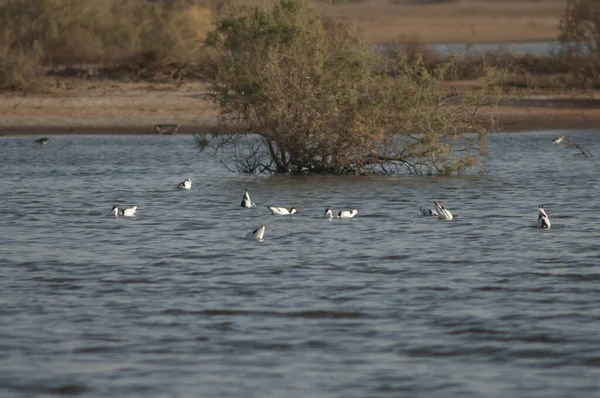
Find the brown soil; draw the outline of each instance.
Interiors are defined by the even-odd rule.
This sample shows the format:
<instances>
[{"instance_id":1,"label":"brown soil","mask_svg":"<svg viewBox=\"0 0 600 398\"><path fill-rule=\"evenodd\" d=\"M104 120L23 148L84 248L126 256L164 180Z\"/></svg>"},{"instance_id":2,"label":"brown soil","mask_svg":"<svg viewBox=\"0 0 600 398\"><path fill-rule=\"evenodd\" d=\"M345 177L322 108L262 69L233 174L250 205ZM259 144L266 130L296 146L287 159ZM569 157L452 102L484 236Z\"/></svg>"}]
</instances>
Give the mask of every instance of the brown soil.
<instances>
[{"instance_id":1,"label":"brown soil","mask_svg":"<svg viewBox=\"0 0 600 398\"><path fill-rule=\"evenodd\" d=\"M382 43L393 42L402 36L408 37L415 36L424 42L471 42L555 41L558 35L558 25L566 7L565 0L398 0L356 0L347 3L328 6L326 1L319 2L319 7L325 15L336 16L357 26L366 41L370 43Z\"/></svg>"},{"instance_id":2,"label":"brown soil","mask_svg":"<svg viewBox=\"0 0 600 398\"><path fill-rule=\"evenodd\" d=\"M28 134L33 135L66 134L107 134L122 133L155 134L154 125L159 124L180 124L179 134L198 132L215 125L217 113L215 107L203 98L204 85L200 83L168 84L93 82L74 80L54 90L53 94L41 95L0 95L0 135ZM600 124L600 95L587 93L573 94L556 93L550 96L547 92L542 96L529 93L524 97L522 92L515 100L508 101L497 109L500 131L527 131L545 129L584 128L598 128Z\"/></svg>"}]
</instances>

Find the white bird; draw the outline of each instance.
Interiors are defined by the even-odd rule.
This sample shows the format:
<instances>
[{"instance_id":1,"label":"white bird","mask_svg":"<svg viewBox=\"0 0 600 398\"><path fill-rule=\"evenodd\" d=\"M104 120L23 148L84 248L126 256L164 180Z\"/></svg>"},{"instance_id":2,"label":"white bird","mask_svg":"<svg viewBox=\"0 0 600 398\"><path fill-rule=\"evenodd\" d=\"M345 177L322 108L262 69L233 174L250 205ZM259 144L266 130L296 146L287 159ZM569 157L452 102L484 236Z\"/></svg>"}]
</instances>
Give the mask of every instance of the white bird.
<instances>
[{"instance_id":1,"label":"white bird","mask_svg":"<svg viewBox=\"0 0 600 398\"><path fill-rule=\"evenodd\" d=\"M254 207L256 203L252 203L247 188L246 189L241 203L241 207L248 208Z\"/></svg>"},{"instance_id":2,"label":"white bird","mask_svg":"<svg viewBox=\"0 0 600 398\"><path fill-rule=\"evenodd\" d=\"M245 239L254 240L263 240L263 236L265 231L265 226L261 225L246 235Z\"/></svg>"},{"instance_id":3,"label":"white bird","mask_svg":"<svg viewBox=\"0 0 600 398\"><path fill-rule=\"evenodd\" d=\"M339 212L338 214L338 218L353 218L357 213L358 215L358 210L356 209L352 209L354 210L344 210Z\"/></svg>"},{"instance_id":4,"label":"white bird","mask_svg":"<svg viewBox=\"0 0 600 398\"><path fill-rule=\"evenodd\" d=\"M438 216L439 214L435 210L423 208L421 206L420 209L421 215L426 216Z\"/></svg>"},{"instance_id":5,"label":"white bird","mask_svg":"<svg viewBox=\"0 0 600 398\"><path fill-rule=\"evenodd\" d=\"M333 217L333 213L331 209L329 208L327 208L324 213L323 218L327 218L332 219Z\"/></svg>"},{"instance_id":6,"label":"white bird","mask_svg":"<svg viewBox=\"0 0 600 398\"><path fill-rule=\"evenodd\" d=\"M564 135L562 136L558 136L554 138L552 142L557 144L563 141L565 137Z\"/></svg>"},{"instance_id":7,"label":"white bird","mask_svg":"<svg viewBox=\"0 0 600 398\"><path fill-rule=\"evenodd\" d=\"M544 229L550 229L551 227L551 223L548 216L543 208L543 205L539 205L538 213L537 228Z\"/></svg>"},{"instance_id":8,"label":"white bird","mask_svg":"<svg viewBox=\"0 0 600 398\"><path fill-rule=\"evenodd\" d=\"M296 210L293 206L289 209L283 207L267 206L270 212L274 215L291 215L296 213Z\"/></svg>"},{"instance_id":9,"label":"white bird","mask_svg":"<svg viewBox=\"0 0 600 398\"><path fill-rule=\"evenodd\" d=\"M452 220L453 216L451 212L445 208L442 204L439 203L434 201L434 205L438 214L438 218L442 220Z\"/></svg>"},{"instance_id":10,"label":"white bird","mask_svg":"<svg viewBox=\"0 0 600 398\"><path fill-rule=\"evenodd\" d=\"M185 180L179 183L178 186L180 188L188 190L191 189L192 185L192 180L188 178L188 179Z\"/></svg>"},{"instance_id":11,"label":"white bird","mask_svg":"<svg viewBox=\"0 0 600 398\"><path fill-rule=\"evenodd\" d=\"M117 206L114 206L109 214L111 214L115 217L118 217L119 215L127 217L132 217L136 214L137 206L135 206L121 210L119 210Z\"/></svg>"}]
</instances>

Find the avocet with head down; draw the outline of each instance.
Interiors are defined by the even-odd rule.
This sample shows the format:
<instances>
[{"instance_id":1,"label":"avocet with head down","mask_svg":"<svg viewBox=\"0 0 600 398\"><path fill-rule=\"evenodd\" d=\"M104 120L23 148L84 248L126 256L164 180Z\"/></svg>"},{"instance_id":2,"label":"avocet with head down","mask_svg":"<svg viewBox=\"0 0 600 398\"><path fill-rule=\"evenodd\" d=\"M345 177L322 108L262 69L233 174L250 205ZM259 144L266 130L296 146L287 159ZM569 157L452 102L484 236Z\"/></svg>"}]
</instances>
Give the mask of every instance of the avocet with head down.
<instances>
[{"instance_id":1,"label":"avocet with head down","mask_svg":"<svg viewBox=\"0 0 600 398\"><path fill-rule=\"evenodd\" d=\"M270 212L274 215L292 215L296 213L297 212L295 208L293 206L289 209L283 207L267 206Z\"/></svg>"},{"instance_id":2,"label":"avocet with head down","mask_svg":"<svg viewBox=\"0 0 600 398\"><path fill-rule=\"evenodd\" d=\"M248 191L246 187L245 192L241 203L241 207L248 208L254 207L256 204L251 202L250 196Z\"/></svg>"},{"instance_id":3,"label":"avocet with head down","mask_svg":"<svg viewBox=\"0 0 600 398\"><path fill-rule=\"evenodd\" d=\"M189 178L183 181L178 184L178 188L184 189L188 190L191 189L192 185L192 180Z\"/></svg>"},{"instance_id":4,"label":"avocet with head down","mask_svg":"<svg viewBox=\"0 0 600 398\"><path fill-rule=\"evenodd\" d=\"M442 204L434 201L434 207L435 207L438 214L438 218L441 220L452 220L453 216L451 212L445 208Z\"/></svg>"},{"instance_id":5,"label":"avocet with head down","mask_svg":"<svg viewBox=\"0 0 600 398\"><path fill-rule=\"evenodd\" d=\"M538 209L538 213L537 228L544 229L550 229L551 227L551 223L548 216L543 208L543 205L540 205Z\"/></svg>"},{"instance_id":6,"label":"avocet with head down","mask_svg":"<svg viewBox=\"0 0 600 398\"><path fill-rule=\"evenodd\" d=\"M434 210L420 207L420 211L422 216L439 216L438 212L437 212Z\"/></svg>"},{"instance_id":7,"label":"avocet with head down","mask_svg":"<svg viewBox=\"0 0 600 398\"><path fill-rule=\"evenodd\" d=\"M262 225L251 231L246 235L245 239L252 240L262 241L265 231L265 227L266 226Z\"/></svg>"},{"instance_id":8,"label":"avocet with head down","mask_svg":"<svg viewBox=\"0 0 600 398\"><path fill-rule=\"evenodd\" d=\"M132 206L132 207L121 210L116 206L113 206L110 215L111 213L114 217L118 217L120 215L126 217L132 217L136 214L137 206Z\"/></svg>"},{"instance_id":9,"label":"avocet with head down","mask_svg":"<svg viewBox=\"0 0 600 398\"><path fill-rule=\"evenodd\" d=\"M357 209L352 209L354 210L344 210L339 212L337 216L339 218L352 218L359 213Z\"/></svg>"}]
</instances>

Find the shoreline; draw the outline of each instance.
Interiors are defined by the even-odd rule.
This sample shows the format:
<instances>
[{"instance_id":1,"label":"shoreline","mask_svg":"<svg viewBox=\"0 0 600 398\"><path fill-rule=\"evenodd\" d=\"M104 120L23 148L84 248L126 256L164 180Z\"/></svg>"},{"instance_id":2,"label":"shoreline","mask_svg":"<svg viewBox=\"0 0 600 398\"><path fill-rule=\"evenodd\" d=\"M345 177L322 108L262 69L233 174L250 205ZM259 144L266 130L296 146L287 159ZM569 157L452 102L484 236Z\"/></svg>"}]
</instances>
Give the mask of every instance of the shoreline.
<instances>
[{"instance_id":1,"label":"shoreline","mask_svg":"<svg viewBox=\"0 0 600 398\"><path fill-rule=\"evenodd\" d=\"M597 129L600 133L600 109L591 110L583 108L577 108L563 109L526 106L500 106L497 113L498 117L497 127L488 131L490 133L525 133L549 130L578 130ZM103 123L92 125L75 125L71 124L59 125L48 124L24 125L0 125L0 137L24 137L29 136L33 137L46 136L69 135L172 135L211 134L215 129L217 124L209 122L200 124L182 124L176 134L162 134L156 133L153 124L139 125L113 124L109 118ZM486 113L482 112L482 119L486 118Z\"/></svg>"},{"instance_id":2,"label":"shoreline","mask_svg":"<svg viewBox=\"0 0 600 398\"><path fill-rule=\"evenodd\" d=\"M112 81L89 81L73 79L60 79L61 87L45 94L20 94L0 93L0 136L81 135L112 135L117 134L140 135L160 135L154 130L157 124L176 124L180 126L176 134L209 133L215 130L218 113L216 107L205 98L206 85L200 82L155 84L146 82L136 83L127 83ZM545 130L586 129L600 129L600 92L521 90L510 93L495 110L482 108L479 113L481 122L489 126L490 114L497 115L498 122L492 131L509 132L523 132Z\"/></svg>"}]
</instances>

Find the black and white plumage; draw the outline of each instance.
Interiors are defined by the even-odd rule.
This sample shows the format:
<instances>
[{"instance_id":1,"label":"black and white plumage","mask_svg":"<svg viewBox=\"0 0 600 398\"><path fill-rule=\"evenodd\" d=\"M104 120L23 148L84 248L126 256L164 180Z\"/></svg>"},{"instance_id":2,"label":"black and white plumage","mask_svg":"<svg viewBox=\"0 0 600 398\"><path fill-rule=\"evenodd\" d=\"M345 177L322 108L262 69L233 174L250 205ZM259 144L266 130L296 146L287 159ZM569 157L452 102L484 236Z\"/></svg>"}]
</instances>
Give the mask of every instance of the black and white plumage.
<instances>
[{"instance_id":1,"label":"black and white plumage","mask_svg":"<svg viewBox=\"0 0 600 398\"><path fill-rule=\"evenodd\" d=\"M551 227L551 223L548 216L542 206L541 204L538 209L538 213L537 228L544 229L550 229Z\"/></svg>"},{"instance_id":2,"label":"black and white plumage","mask_svg":"<svg viewBox=\"0 0 600 398\"><path fill-rule=\"evenodd\" d=\"M323 218L333 219L333 211L329 208L327 208L324 213Z\"/></svg>"},{"instance_id":3,"label":"black and white plumage","mask_svg":"<svg viewBox=\"0 0 600 398\"><path fill-rule=\"evenodd\" d=\"M440 214L434 210L420 207L420 211L422 216L437 216Z\"/></svg>"},{"instance_id":4,"label":"black and white plumage","mask_svg":"<svg viewBox=\"0 0 600 398\"><path fill-rule=\"evenodd\" d=\"M114 206L109 214L111 214L115 217L117 217L120 215L126 217L132 217L136 214L137 206L132 206L132 207L121 210L116 206Z\"/></svg>"},{"instance_id":5,"label":"black and white plumage","mask_svg":"<svg viewBox=\"0 0 600 398\"><path fill-rule=\"evenodd\" d=\"M565 138L564 134L563 136L558 136L554 138L552 142L557 144L562 142Z\"/></svg>"},{"instance_id":6,"label":"black and white plumage","mask_svg":"<svg viewBox=\"0 0 600 398\"><path fill-rule=\"evenodd\" d=\"M296 213L297 212L295 208L293 206L289 209L283 207L267 206L270 212L274 215L292 215Z\"/></svg>"},{"instance_id":7,"label":"black and white plumage","mask_svg":"<svg viewBox=\"0 0 600 398\"><path fill-rule=\"evenodd\" d=\"M251 231L247 234L245 238L249 240L263 240L263 238L265 230L265 227L266 226L262 225Z\"/></svg>"},{"instance_id":8,"label":"black and white plumage","mask_svg":"<svg viewBox=\"0 0 600 398\"><path fill-rule=\"evenodd\" d=\"M339 217L337 218L353 218L357 213L358 215L358 210L356 209L352 209L354 210L344 210L339 212L337 216Z\"/></svg>"},{"instance_id":9,"label":"black and white plumage","mask_svg":"<svg viewBox=\"0 0 600 398\"><path fill-rule=\"evenodd\" d=\"M184 189L188 190L191 189L192 185L192 180L189 178L183 181L178 184L178 188Z\"/></svg>"},{"instance_id":10,"label":"black and white plumage","mask_svg":"<svg viewBox=\"0 0 600 398\"><path fill-rule=\"evenodd\" d=\"M438 214L438 218L441 220L452 220L453 216L451 212L445 208L442 204L434 201L433 203L436 210Z\"/></svg>"},{"instance_id":11,"label":"black and white plumage","mask_svg":"<svg viewBox=\"0 0 600 398\"><path fill-rule=\"evenodd\" d=\"M248 208L254 207L256 203L252 203L250 197L247 187L246 189L241 203L241 207Z\"/></svg>"},{"instance_id":12,"label":"black and white plumage","mask_svg":"<svg viewBox=\"0 0 600 398\"><path fill-rule=\"evenodd\" d=\"M45 145L49 143L50 139L49 137L45 137L37 139L36 138L35 142L41 145Z\"/></svg>"}]
</instances>

